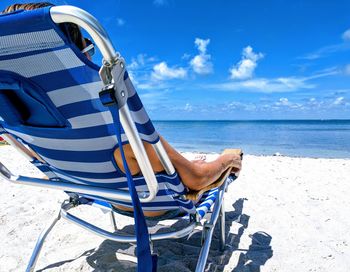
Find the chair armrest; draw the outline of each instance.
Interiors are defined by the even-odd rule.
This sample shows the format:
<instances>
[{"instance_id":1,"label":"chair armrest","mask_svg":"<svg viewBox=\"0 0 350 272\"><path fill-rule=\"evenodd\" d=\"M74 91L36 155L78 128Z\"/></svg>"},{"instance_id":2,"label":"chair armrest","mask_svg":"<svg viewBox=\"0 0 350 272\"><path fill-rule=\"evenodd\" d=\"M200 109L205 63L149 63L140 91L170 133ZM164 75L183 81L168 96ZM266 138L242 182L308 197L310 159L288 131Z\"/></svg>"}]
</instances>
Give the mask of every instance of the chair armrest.
<instances>
[{"instance_id":1,"label":"chair armrest","mask_svg":"<svg viewBox=\"0 0 350 272\"><path fill-rule=\"evenodd\" d=\"M59 190L72 192L94 196L101 197L113 200L126 201L131 201L129 191L109 189L107 188L90 186L59 181L53 181L44 179L29 177L25 176L15 175L0 162L0 177L2 177L6 180L12 183L46 188ZM140 201L143 202L147 202L148 195L139 195Z\"/></svg>"}]
</instances>

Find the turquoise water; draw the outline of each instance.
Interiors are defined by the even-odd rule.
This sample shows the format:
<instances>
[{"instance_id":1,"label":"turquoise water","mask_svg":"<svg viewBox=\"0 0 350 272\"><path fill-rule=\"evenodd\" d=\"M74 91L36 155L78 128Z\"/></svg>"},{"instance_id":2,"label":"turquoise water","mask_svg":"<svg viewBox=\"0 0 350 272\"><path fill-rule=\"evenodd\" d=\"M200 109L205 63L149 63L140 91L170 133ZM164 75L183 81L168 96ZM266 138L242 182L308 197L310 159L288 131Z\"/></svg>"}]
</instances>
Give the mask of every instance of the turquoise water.
<instances>
[{"instance_id":1,"label":"turquoise water","mask_svg":"<svg viewBox=\"0 0 350 272\"><path fill-rule=\"evenodd\" d=\"M185 151L220 152L226 148L232 148L239 147L243 149L246 154L263 155L270 155L278 152L283 155L308 157L341 158L350 158L350 120L287 120L285 121L155 121L154 124L159 133L173 145L177 150Z\"/></svg>"}]
</instances>

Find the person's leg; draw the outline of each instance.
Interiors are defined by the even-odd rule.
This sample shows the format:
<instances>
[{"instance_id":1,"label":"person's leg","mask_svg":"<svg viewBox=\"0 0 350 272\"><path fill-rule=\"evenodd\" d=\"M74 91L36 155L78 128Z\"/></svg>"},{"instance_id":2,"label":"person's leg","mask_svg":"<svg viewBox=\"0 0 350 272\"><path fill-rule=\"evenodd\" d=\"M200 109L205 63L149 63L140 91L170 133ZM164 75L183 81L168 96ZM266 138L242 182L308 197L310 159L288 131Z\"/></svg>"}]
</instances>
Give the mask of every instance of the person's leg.
<instances>
[{"instance_id":1,"label":"person's leg","mask_svg":"<svg viewBox=\"0 0 350 272\"><path fill-rule=\"evenodd\" d=\"M129 144L125 144L127 145L123 145L124 154L128 164L129 169L132 175L140 174L140 168L137 162L134 154ZM144 142L144 147L149 158L154 172L156 173L164 171L164 169L161 163L158 158L158 157L153 148L150 144ZM119 148L115 150L114 155L115 160L120 170L122 170L125 174L125 169L123 163L120 152ZM144 215L150 217L160 216L166 213L168 211L144 211ZM124 206L113 204L117 209L125 211L133 211L133 209Z\"/></svg>"},{"instance_id":2,"label":"person's leg","mask_svg":"<svg viewBox=\"0 0 350 272\"><path fill-rule=\"evenodd\" d=\"M189 188L195 190L199 190L216 181L226 169L233 167L235 171L239 171L241 167L241 159L239 155L227 154L219 156L216 160L211 162L197 161L190 161L185 158L179 153L167 142L161 137L161 140L167 153L168 153L170 159L180 176L183 183ZM147 143L144 143L145 148L155 173L165 170L158 158L156 153L151 145ZM124 150L130 171L134 175L140 173L140 169L132 151L130 145L125 145ZM119 168L124 171L119 149L115 153L115 158Z\"/></svg>"},{"instance_id":3,"label":"person's leg","mask_svg":"<svg viewBox=\"0 0 350 272\"><path fill-rule=\"evenodd\" d=\"M183 183L190 189L195 190L199 190L205 187L219 179L223 172L228 168L233 167L233 171L236 172L240 170L241 166L241 158L239 155L229 154L221 155L215 160L211 162L199 161L190 161L185 158L179 153L167 142L162 138L161 139L163 144L173 164L180 176Z\"/></svg>"},{"instance_id":4,"label":"person's leg","mask_svg":"<svg viewBox=\"0 0 350 272\"><path fill-rule=\"evenodd\" d=\"M140 173L140 168L138 164L135 156L129 144L125 144L127 145L123 145L123 148L126 160L127 160L128 166L132 175L135 175ZM144 146L147 154L149 158L154 172L156 173L164 171L164 169L154 149L151 144L144 142ZM125 171L122 160L120 152L120 148L116 149L114 153L114 157L116 161L119 168L125 173Z\"/></svg>"}]
</instances>

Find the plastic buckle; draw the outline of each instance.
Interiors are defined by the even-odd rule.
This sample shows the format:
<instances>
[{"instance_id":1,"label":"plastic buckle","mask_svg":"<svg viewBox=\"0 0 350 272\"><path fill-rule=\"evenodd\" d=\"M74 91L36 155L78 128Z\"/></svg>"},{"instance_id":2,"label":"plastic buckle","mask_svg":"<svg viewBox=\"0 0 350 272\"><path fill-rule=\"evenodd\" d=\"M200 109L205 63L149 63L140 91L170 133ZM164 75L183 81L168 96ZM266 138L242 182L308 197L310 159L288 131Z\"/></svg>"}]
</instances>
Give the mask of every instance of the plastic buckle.
<instances>
[{"instance_id":1,"label":"plastic buckle","mask_svg":"<svg viewBox=\"0 0 350 272\"><path fill-rule=\"evenodd\" d=\"M114 85L110 84L111 85L108 85L99 92L99 96L101 101L103 105L108 107L111 106L118 104L117 100L114 93Z\"/></svg>"}]
</instances>

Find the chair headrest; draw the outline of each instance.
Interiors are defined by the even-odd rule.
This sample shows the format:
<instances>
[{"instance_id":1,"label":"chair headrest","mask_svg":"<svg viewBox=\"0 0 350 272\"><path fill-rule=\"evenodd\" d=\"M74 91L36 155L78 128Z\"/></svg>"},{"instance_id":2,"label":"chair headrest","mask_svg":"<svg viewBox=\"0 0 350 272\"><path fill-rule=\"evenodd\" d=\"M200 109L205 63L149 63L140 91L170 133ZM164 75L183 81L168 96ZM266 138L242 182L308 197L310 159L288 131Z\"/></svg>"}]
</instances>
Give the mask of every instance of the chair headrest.
<instances>
[{"instance_id":1,"label":"chair headrest","mask_svg":"<svg viewBox=\"0 0 350 272\"><path fill-rule=\"evenodd\" d=\"M6 59L11 58L12 55L48 49L62 46L67 42L67 38L63 35L56 24L52 20L50 14L50 7L28 11L20 10L10 13L0 15L0 55L1 59Z\"/></svg>"}]
</instances>

